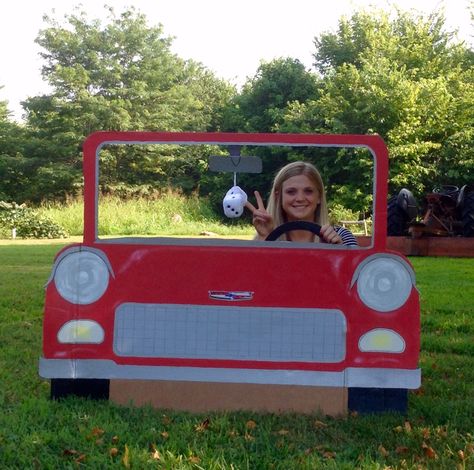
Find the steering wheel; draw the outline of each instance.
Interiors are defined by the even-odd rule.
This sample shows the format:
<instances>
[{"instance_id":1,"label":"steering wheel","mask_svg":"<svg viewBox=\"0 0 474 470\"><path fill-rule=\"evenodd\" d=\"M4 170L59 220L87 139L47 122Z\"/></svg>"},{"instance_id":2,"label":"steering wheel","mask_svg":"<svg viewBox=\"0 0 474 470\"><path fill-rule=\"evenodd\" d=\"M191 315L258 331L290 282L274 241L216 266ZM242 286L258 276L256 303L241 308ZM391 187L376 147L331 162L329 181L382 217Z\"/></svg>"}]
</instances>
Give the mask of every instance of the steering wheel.
<instances>
[{"instance_id":1,"label":"steering wheel","mask_svg":"<svg viewBox=\"0 0 474 470\"><path fill-rule=\"evenodd\" d=\"M265 239L265 241L274 241L278 239L283 234L293 230L304 230L312 232L316 235L320 235L321 226L315 223L306 221L290 221L292 222L287 222L275 228Z\"/></svg>"}]
</instances>

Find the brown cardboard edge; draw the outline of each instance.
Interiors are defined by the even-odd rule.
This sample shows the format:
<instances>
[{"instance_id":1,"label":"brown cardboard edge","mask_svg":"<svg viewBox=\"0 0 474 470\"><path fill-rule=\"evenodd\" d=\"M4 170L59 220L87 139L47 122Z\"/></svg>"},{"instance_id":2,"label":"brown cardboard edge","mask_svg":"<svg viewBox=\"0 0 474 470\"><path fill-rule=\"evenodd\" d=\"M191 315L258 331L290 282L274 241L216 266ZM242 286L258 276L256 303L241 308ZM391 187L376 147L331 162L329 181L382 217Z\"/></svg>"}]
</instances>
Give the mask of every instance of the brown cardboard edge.
<instances>
[{"instance_id":1,"label":"brown cardboard edge","mask_svg":"<svg viewBox=\"0 0 474 470\"><path fill-rule=\"evenodd\" d=\"M258 412L289 413L293 412L307 414L320 412L326 415L335 416L347 415L348 405L348 393L347 388L337 387L323 387L284 385L198 382L178 381L128 380L110 380L110 388L109 397L112 402L121 405L138 407L148 405L154 408L194 412L198 413L216 411L237 411L241 410Z\"/></svg>"}]
</instances>

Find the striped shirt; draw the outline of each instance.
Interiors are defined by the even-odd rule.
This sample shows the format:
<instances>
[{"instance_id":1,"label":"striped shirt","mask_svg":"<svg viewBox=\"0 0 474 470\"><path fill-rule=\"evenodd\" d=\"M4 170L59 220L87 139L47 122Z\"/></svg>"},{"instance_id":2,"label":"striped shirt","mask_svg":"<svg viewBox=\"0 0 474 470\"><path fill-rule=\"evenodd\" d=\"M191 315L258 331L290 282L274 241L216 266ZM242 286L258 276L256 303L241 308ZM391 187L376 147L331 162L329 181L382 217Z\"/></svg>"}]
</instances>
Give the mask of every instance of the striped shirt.
<instances>
[{"instance_id":1,"label":"striped shirt","mask_svg":"<svg viewBox=\"0 0 474 470\"><path fill-rule=\"evenodd\" d=\"M342 241L343 244L347 246L358 246L357 240L356 239L354 235L347 229L343 227L339 226L335 226L333 227L337 234L341 237Z\"/></svg>"}]
</instances>

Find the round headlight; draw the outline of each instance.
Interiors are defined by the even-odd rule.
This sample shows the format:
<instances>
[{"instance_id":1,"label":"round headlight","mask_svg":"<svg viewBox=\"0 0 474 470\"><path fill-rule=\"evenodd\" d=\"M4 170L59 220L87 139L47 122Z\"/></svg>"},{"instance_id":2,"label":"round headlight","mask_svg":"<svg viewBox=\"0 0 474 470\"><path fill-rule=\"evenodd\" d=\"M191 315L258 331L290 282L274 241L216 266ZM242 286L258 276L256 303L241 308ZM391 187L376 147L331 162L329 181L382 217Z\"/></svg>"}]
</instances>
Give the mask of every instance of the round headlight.
<instances>
[{"instance_id":1,"label":"round headlight","mask_svg":"<svg viewBox=\"0 0 474 470\"><path fill-rule=\"evenodd\" d=\"M76 251L68 254L61 259L55 271L54 280L57 290L64 299L75 304L89 304L94 302L102 296L108 287L109 277L109 271L107 265L101 257L90 251Z\"/></svg>"},{"instance_id":2,"label":"round headlight","mask_svg":"<svg viewBox=\"0 0 474 470\"><path fill-rule=\"evenodd\" d=\"M357 290L360 298L364 304L373 309L382 312L387 312L395 310L402 306L407 300L410 294L413 285L411 276L406 266L395 258L381 257L368 262L362 267L357 280Z\"/></svg>"}]
</instances>

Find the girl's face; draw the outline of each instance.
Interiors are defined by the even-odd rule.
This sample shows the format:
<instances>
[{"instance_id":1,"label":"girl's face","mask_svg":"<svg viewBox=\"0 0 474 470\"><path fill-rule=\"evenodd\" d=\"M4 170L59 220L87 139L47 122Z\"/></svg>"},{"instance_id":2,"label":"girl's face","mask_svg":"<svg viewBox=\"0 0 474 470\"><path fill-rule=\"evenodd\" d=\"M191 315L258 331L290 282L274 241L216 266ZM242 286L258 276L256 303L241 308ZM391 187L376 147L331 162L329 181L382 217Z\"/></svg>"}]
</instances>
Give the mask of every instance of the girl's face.
<instances>
[{"instance_id":1,"label":"girl's face","mask_svg":"<svg viewBox=\"0 0 474 470\"><path fill-rule=\"evenodd\" d=\"M282 208L286 216L287 221L301 220L314 222L316 209L320 202L320 194L314 182L307 176L302 174L288 178L282 185Z\"/></svg>"}]
</instances>

